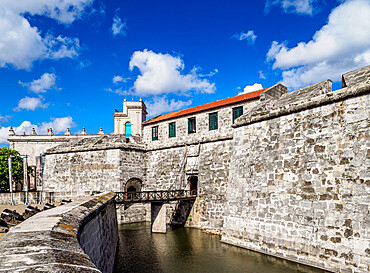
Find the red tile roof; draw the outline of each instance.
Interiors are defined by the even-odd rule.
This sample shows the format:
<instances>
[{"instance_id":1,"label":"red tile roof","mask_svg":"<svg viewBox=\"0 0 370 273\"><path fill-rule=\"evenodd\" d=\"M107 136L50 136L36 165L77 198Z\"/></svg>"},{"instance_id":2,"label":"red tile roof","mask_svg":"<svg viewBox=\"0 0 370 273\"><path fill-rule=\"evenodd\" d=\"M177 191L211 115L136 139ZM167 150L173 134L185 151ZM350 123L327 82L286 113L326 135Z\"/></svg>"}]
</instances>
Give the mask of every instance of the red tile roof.
<instances>
[{"instance_id":1,"label":"red tile roof","mask_svg":"<svg viewBox=\"0 0 370 273\"><path fill-rule=\"evenodd\" d=\"M154 123L161 121L168 120L174 118L191 114L196 113L207 110L236 103L256 98L258 98L262 92L266 90L267 88L253 92L224 99L212 102L198 106L166 114L155 117L144 122L143 125L146 125Z\"/></svg>"}]
</instances>

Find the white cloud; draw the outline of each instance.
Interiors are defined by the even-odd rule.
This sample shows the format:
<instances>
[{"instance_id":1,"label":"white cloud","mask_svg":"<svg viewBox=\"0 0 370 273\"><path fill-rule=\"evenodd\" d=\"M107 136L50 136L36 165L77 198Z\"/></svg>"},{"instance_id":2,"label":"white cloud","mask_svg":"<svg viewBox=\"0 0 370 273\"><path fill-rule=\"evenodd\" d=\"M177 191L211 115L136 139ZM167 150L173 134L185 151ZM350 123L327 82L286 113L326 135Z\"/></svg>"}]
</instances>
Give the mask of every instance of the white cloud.
<instances>
[{"instance_id":1,"label":"white cloud","mask_svg":"<svg viewBox=\"0 0 370 273\"><path fill-rule=\"evenodd\" d=\"M370 64L370 2L365 0L354 0L352 1L347 1L333 9L328 19L328 23L315 33L312 39L308 42L301 42L295 47L289 49L285 43L279 43L274 41L267 55L267 61L273 61L273 69L279 68L283 70L283 83L291 88L296 88L330 78L334 81L339 81L341 74L366 65Z\"/></svg>"},{"instance_id":2,"label":"white cloud","mask_svg":"<svg viewBox=\"0 0 370 273\"><path fill-rule=\"evenodd\" d=\"M132 91L125 90L121 88L111 89L113 88L106 88L105 90L109 92L114 93L121 96L134 95Z\"/></svg>"},{"instance_id":3,"label":"white cloud","mask_svg":"<svg viewBox=\"0 0 370 273\"><path fill-rule=\"evenodd\" d=\"M44 93L53 88L57 90L56 82L55 84L56 79L56 75L53 73L44 73L40 78L29 83L26 83L19 81L20 86L21 85L29 88L29 90L37 94L40 93Z\"/></svg>"},{"instance_id":4,"label":"white cloud","mask_svg":"<svg viewBox=\"0 0 370 273\"><path fill-rule=\"evenodd\" d=\"M111 29L112 32L114 36L121 35L126 36L126 32L127 26L125 21L122 22L121 18L120 18L117 13L113 18L113 23Z\"/></svg>"},{"instance_id":5,"label":"white cloud","mask_svg":"<svg viewBox=\"0 0 370 273\"><path fill-rule=\"evenodd\" d=\"M47 59L73 58L77 56L80 48L78 39L59 36L55 37L52 33L42 36L39 30L35 26L31 26L25 15L36 15L45 16L56 20L60 23L70 24L76 19L81 17L86 7L90 6L93 0L36 0L32 1L24 0L0 0L0 67L12 66L18 69L29 69L34 61L38 60Z\"/></svg>"},{"instance_id":6,"label":"white cloud","mask_svg":"<svg viewBox=\"0 0 370 273\"><path fill-rule=\"evenodd\" d=\"M80 61L76 68L78 70L84 69L85 68L91 66L92 63L91 60L87 59L85 60Z\"/></svg>"},{"instance_id":7,"label":"white cloud","mask_svg":"<svg viewBox=\"0 0 370 273\"><path fill-rule=\"evenodd\" d=\"M250 30L246 33L245 34L243 30L240 34L237 33L232 36L230 37L232 38L241 41L247 39L248 43L250 44L254 44L257 37L254 33L254 31L252 30Z\"/></svg>"},{"instance_id":8,"label":"white cloud","mask_svg":"<svg viewBox=\"0 0 370 273\"><path fill-rule=\"evenodd\" d=\"M43 41L47 48L44 58L54 59L69 58L74 58L78 56L78 51L80 50L79 39L77 38L61 37L63 36L53 37L55 36L48 34L43 40Z\"/></svg>"},{"instance_id":9,"label":"white cloud","mask_svg":"<svg viewBox=\"0 0 370 273\"><path fill-rule=\"evenodd\" d=\"M162 97L154 97L152 101L146 102L146 104L148 111L148 116L152 117L160 114L174 111L179 110L191 105L192 104L192 100L183 101L171 99L170 101L164 96Z\"/></svg>"},{"instance_id":10,"label":"white cloud","mask_svg":"<svg viewBox=\"0 0 370 273\"><path fill-rule=\"evenodd\" d=\"M113 77L113 83L117 83L121 82L125 83L126 82L131 78L127 77L129 78L124 78L121 76L117 75Z\"/></svg>"},{"instance_id":11,"label":"white cloud","mask_svg":"<svg viewBox=\"0 0 370 273\"><path fill-rule=\"evenodd\" d=\"M10 64L18 68L29 68L32 62L42 57L47 49L40 36L36 27L31 27L28 21L21 16L3 8L0 8L0 67L4 67L6 64Z\"/></svg>"},{"instance_id":12,"label":"white cloud","mask_svg":"<svg viewBox=\"0 0 370 273\"><path fill-rule=\"evenodd\" d=\"M75 124L71 116L66 116L68 117L55 118L51 118L53 119L49 122L44 122L38 127L39 129L37 130L36 128L36 132L40 134L46 134L48 128L52 128L54 133L57 134L61 133L66 131L67 128L71 128L75 126Z\"/></svg>"},{"instance_id":13,"label":"white cloud","mask_svg":"<svg viewBox=\"0 0 370 273\"><path fill-rule=\"evenodd\" d=\"M49 128L52 128L54 133L57 134L65 132L67 128L71 128L75 126L73 119L69 116L65 117L57 118L52 118L50 122L43 122L38 125L33 124L29 121L24 121L18 126L13 128L13 129L17 135L21 135L24 131L28 135L31 131L34 127L37 133L38 134L47 134ZM9 137L9 130L10 126L6 127L0 127L0 144L8 144L7 140Z\"/></svg>"},{"instance_id":14,"label":"white cloud","mask_svg":"<svg viewBox=\"0 0 370 273\"><path fill-rule=\"evenodd\" d=\"M81 18L86 8L90 7L94 0L31 0L1 0L1 6L8 9L13 11L19 14L23 14L27 13L31 15L39 15L48 17L54 19L60 23L69 24L75 20Z\"/></svg>"},{"instance_id":15,"label":"white cloud","mask_svg":"<svg viewBox=\"0 0 370 273\"><path fill-rule=\"evenodd\" d=\"M3 121L4 122L10 121L8 120L12 117L10 115L6 115L4 116L0 115L0 125Z\"/></svg>"},{"instance_id":16,"label":"white cloud","mask_svg":"<svg viewBox=\"0 0 370 273\"><path fill-rule=\"evenodd\" d=\"M259 78L262 79L266 79L266 77L261 69L259 72L258 70L259 76Z\"/></svg>"},{"instance_id":17,"label":"white cloud","mask_svg":"<svg viewBox=\"0 0 370 273\"><path fill-rule=\"evenodd\" d=\"M244 91L237 94L240 95L249 93L263 89L262 85L257 83L254 84L249 86L245 86L244 90L242 90Z\"/></svg>"},{"instance_id":18,"label":"white cloud","mask_svg":"<svg viewBox=\"0 0 370 273\"><path fill-rule=\"evenodd\" d=\"M130 71L137 67L141 74L137 78L134 85L135 94L143 96L156 95L167 93L187 93L192 90L203 93L213 93L216 89L215 84L210 82L206 79L200 79L196 72L191 73L184 75L180 73L184 68L184 63L180 57L175 57L168 54L155 53L149 50L142 51L137 51L133 53L129 65Z\"/></svg>"},{"instance_id":19,"label":"white cloud","mask_svg":"<svg viewBox=\"0 0 370 273\"><path fill-rule=\"evenodd\" d=\"M41 96L37 98L35 97L29 97L27 96L19 100L18 105L17 107L12 110L17 111L21 111L22 109L34 111L35 110L38 108L47 108L49 104L50 103L43 104L43 99Z\"/></svg>"},{"instance_id":20,"label":"white cloud","mask_svg":"<svg viewBox=\"0 0 370 273\"><path fill-rule=\"evenodd\" d=\"M280 6L284 13L289 13L304 14L309 15L313 15L317 10L317 0L266 0L265 9L265 13L269 12L270 8L273 6Z\"/></svg>"},{"instance_id":21,"label":"white cloud","mask_svg":"<svg viewBox=\"0 0 370 273\"><path fill-rule=\"evenodd\" d=\"M200 68L202 67L194 66L192 70L189 72L195 75L197 77L211 77L218 73L219 72L217 68L212 71L208 72L210 73L204 74L198 73L204 69Z\"/></svg>"}]
</instances>

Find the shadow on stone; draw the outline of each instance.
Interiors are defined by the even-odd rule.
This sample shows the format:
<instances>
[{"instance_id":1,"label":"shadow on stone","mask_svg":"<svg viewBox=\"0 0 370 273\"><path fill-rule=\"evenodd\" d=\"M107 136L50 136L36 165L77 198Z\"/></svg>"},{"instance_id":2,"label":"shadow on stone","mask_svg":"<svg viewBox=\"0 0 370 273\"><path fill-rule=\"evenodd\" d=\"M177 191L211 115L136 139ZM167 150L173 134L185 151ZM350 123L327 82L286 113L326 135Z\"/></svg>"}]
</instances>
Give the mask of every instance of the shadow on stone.
<instances>
[{"instance_id":1,"label":"shadow on stone","mask_svg":"<svg viewBox=\"0 0 370 273\"><path fill-rule=\"evenodd\" d=\"M175 228L179 227L183 227L185 225L191 210L194 204L195 200L180 200L177 204L176 208L171 216L170 225Z\"/></svg>"}]
</instances>

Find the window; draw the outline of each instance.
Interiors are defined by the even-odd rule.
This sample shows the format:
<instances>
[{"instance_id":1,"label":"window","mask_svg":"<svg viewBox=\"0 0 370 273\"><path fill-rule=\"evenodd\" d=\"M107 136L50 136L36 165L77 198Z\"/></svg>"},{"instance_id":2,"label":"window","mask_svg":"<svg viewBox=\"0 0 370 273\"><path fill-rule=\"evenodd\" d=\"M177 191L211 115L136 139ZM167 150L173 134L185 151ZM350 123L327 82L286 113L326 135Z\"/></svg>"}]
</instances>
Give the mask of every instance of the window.
<instances>
[{"instance_id":1,"label":"window","mask_svg":"<svg viewBox=\"0 0 370 273\"><path fill-rule=\"evenodd\" d=\"M176 127L175 122L171 122L173 123L169 123L169 136L170 138L175 137L176 137Z\"/></svg>"},{"instance_id":2,"label":"window","mask_svg":"<svg viewBox=\"0 0 370 273\"><path fill-rule=\"evenodd\" d=\"M130 137L131 135L131 124L130 122L126 122L125 125L125 134L126 138Z\"/></svg>"},{"instance_id":3,"label":"window","mask_svg":"<svg viewBox=\"0 0 370 273\"><path fill-rule=\"evenodd\" d=\"M188 134L191 134L196 132L196 121L195 117L191 117L193 118L189 118L188 121Z\"/></svg>"},{"instance_id":4,"label":"window","mask_svg":"<svg viewBox=\"0 0 370 273\"><path fill-rule=\"evenodd\" d=\"M232 122L234 125L234 121L239 117L242 115L243 115L243 106L238 107L232 109L233 111L232 118Z\"/></svg>"},{"instance_id":5,"label":"window","mask_svg":"<svg viewBox=\"0 0 370 273\"><path fill-rule=\"evenodd\" d=\"M152 126L152 141L157 140L158 140L158 126L154 126L153 128Z\"/></svg>"},{"instance_id":6,"label":"window","mask_svg":"<svg viewBox=\"0 0 370 273\"><path fill-rule=\"evenodd\" d=\"M216 112L217 113L213 113L209 114L209 130L214 130L218 129L218 113Z\"/></svg>"}]
</instances>

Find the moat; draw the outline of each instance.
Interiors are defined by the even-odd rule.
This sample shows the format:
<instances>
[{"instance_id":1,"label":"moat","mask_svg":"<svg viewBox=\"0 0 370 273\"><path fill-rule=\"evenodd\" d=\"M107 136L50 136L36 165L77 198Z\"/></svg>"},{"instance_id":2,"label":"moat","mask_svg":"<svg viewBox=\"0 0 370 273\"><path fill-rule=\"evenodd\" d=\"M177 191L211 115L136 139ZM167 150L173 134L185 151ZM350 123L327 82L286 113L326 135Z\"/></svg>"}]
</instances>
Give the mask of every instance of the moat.
<instances>
[{"instance_id":1,"label":"moat","mask_svg":"<svg viewBox=\"0 0 370 273\"><path fill-rule=\"evenodd\" d=\"M272 273L324 273L324 271L251 251L233 246L221 243L219 236L208 235L200 230L187 228L171 229L169 226L166 234L151 233L149 223L140 223L136 224L119 225L119 242L114 269L114 273L129 272L174 272L179 273L184 272L188 273L193 272L234 272L261 273L265 272Z\"/></svg>"}]
</instances>

